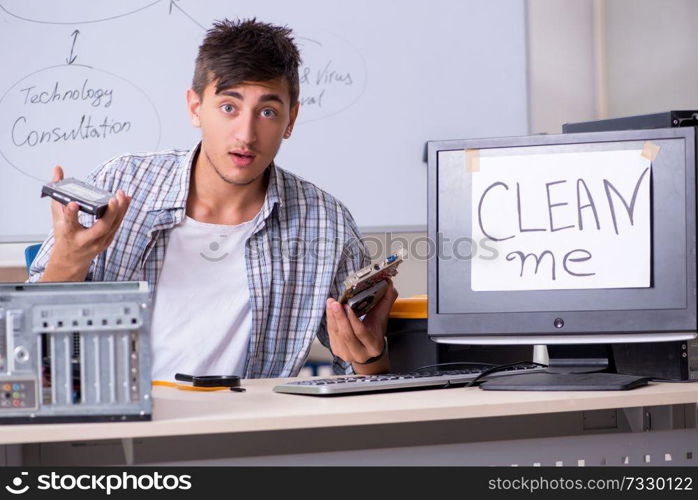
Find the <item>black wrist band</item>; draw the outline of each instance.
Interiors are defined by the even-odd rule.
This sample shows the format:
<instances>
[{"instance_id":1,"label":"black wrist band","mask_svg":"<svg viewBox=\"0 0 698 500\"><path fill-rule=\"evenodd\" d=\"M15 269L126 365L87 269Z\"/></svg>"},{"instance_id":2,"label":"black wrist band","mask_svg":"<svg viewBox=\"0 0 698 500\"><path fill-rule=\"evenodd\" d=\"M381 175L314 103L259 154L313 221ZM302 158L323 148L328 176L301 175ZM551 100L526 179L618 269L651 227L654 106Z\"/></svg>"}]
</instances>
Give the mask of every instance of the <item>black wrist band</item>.
<instances>
[{"instance_id":1,"label":"black wrist band","mask_svg":"<svg viewBox=\"0 0 698 500\"><path fill-rule=\"evenodd\" d=\"M361 365L367 365L375 362L383 358L387 351L387 338L384 337L384 344L380 354L376 356L368 358L366 361L362 362L355 361L354 364Z\"/></svg>"}]
</instances>

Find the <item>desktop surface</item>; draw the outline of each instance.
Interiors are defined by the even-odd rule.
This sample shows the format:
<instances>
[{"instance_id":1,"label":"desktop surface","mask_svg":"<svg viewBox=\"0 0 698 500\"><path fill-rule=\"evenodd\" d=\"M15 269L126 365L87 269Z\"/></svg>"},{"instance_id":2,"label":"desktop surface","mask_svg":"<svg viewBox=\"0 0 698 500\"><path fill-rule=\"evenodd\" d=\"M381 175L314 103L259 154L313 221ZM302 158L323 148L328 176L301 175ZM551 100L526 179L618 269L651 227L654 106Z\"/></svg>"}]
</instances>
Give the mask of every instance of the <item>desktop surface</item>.
<instances>
[{"instance_id":1,"label":"desktop surface","mask_svg":"<svg viewBox=\"0 0 698 500\"><path fill-rule=\"evenodd\" d=\"M505 392L483 391L475 387L361 395L339 398L321 399L274 393L273 386L293 379L256 379L242 381L246 393L185 391L167 387L153 387L153 420L149 422L129 422L0 426L0 444L32 443L174 436L322 428L353 427L367 425L424 422L557 413L603 409L698 403L698 385L687 383L653 383L632 391L612 392Z\"/></svg>"}]
</instances>

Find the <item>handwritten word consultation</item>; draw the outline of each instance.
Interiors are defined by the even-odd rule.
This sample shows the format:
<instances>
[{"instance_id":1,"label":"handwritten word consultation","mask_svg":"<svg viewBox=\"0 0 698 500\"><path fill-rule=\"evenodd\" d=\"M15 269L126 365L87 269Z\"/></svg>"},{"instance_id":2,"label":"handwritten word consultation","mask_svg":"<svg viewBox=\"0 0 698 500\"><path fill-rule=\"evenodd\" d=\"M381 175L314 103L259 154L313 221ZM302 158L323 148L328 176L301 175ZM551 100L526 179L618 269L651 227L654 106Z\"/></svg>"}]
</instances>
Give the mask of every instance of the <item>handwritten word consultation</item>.
<instances>
[{"instance_id":1,"label":"handwritten word consultation","mask_svg":"<svg viewBox=\"0 0 698 500\"><path fill-rule=\"evenodd\" d=\"M93 124L93 116L83 114L77 123L69 128L57 127L47 130L35 130L28 126L26 116L21 116L14 121L11 133L13 144L18 147L23 146L33 147L45 143L66 142L91 139L106 139L111 136L129 131L131 127L131 121L115 121L106 116L101 122Z\"/></svg>"}]
</instances>

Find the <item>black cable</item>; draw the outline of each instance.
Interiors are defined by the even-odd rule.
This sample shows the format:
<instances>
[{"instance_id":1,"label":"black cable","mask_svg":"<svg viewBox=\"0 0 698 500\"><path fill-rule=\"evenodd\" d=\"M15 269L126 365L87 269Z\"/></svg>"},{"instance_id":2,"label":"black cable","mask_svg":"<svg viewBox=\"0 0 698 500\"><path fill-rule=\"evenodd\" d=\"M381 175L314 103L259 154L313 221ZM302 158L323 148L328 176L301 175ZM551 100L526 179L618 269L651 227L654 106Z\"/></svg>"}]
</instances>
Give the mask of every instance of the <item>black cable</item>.
<instances>
[{"instance_id":1,"label":"black cable","mask_svg":"<svg viewBox=\"0 0 698 500\"><path fill-rule=\"evenodd\" d=\"M465 385L465 387L472 387L484 377L493 373L505 370L508 368L514 367L522 365L533 365L543 367L548 367L548 365L543 364L531 361L518 361L518 362L499 365L484 371Z\"/></svg>"},{"instance_id":2,"label":"black cable","mask_svg":"<svg viewBox=\"0 0 698 500\"><path fill-rule=\"evenodd\" d=\"M417 372L428 369L433 368L439 369L437 368L444 366L461 365L484 366L489 366L496 367L496 365L492 363L480 362L448 362L446 363L441 363L423 366L410 372Z\"/></svg>"}]
</instances>

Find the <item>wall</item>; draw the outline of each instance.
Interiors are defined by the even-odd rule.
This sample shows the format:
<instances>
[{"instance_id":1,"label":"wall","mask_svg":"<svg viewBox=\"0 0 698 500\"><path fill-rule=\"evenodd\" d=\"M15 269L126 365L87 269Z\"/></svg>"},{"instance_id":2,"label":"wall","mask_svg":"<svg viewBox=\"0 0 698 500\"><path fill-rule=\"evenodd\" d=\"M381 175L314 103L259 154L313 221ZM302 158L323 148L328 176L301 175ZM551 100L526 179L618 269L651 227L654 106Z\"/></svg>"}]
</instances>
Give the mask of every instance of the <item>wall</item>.
<instances>
[{"instance_id":1,"label":"wall","mask_svg":"<svg viewBox=\"0 0 698 500\"><path fill-rule=\"evenodd\" d=\"M26 277L24 254L24 249L29 243L14 244L0 244L0 282L15 282L24 281Z\"/></svg>"},{"instance_id":2,"label":"wall","mask_svg":"<svg viewBox=\"0 0 698 500\"><path fill-rule=\"evenodd\" d=\"M698 18L698 3L694 0L527 0L529 104L531 133L559 133L562 123L658 112L674 109L698 109L698 54L695 41L695 23Z\"/></svg>"},{"instance_id":3,"label":"wall","mask_svg":"<svg viewBox=\"0 0 698 500\"><path fill-rule=\"evenodd\" d=\"M561 124L568 122L592 120L596 114L595 66L593 28L594 0L529 0L527 4L528 76L529 85L530 133L561 133Z\"/></svg>"},{"instance_id":4,"label":"wall","mask_svg":"<svg viewBox=\"0 0 698 500\"><path fill-rule=\"evenodd\" d=\"M607 32L609 116L613 117L681 109L698 109L698 52L696 40L696 23L698 19L698 2L691 0L612 0L607 2Z\"/></svg>"}]
</instances>

